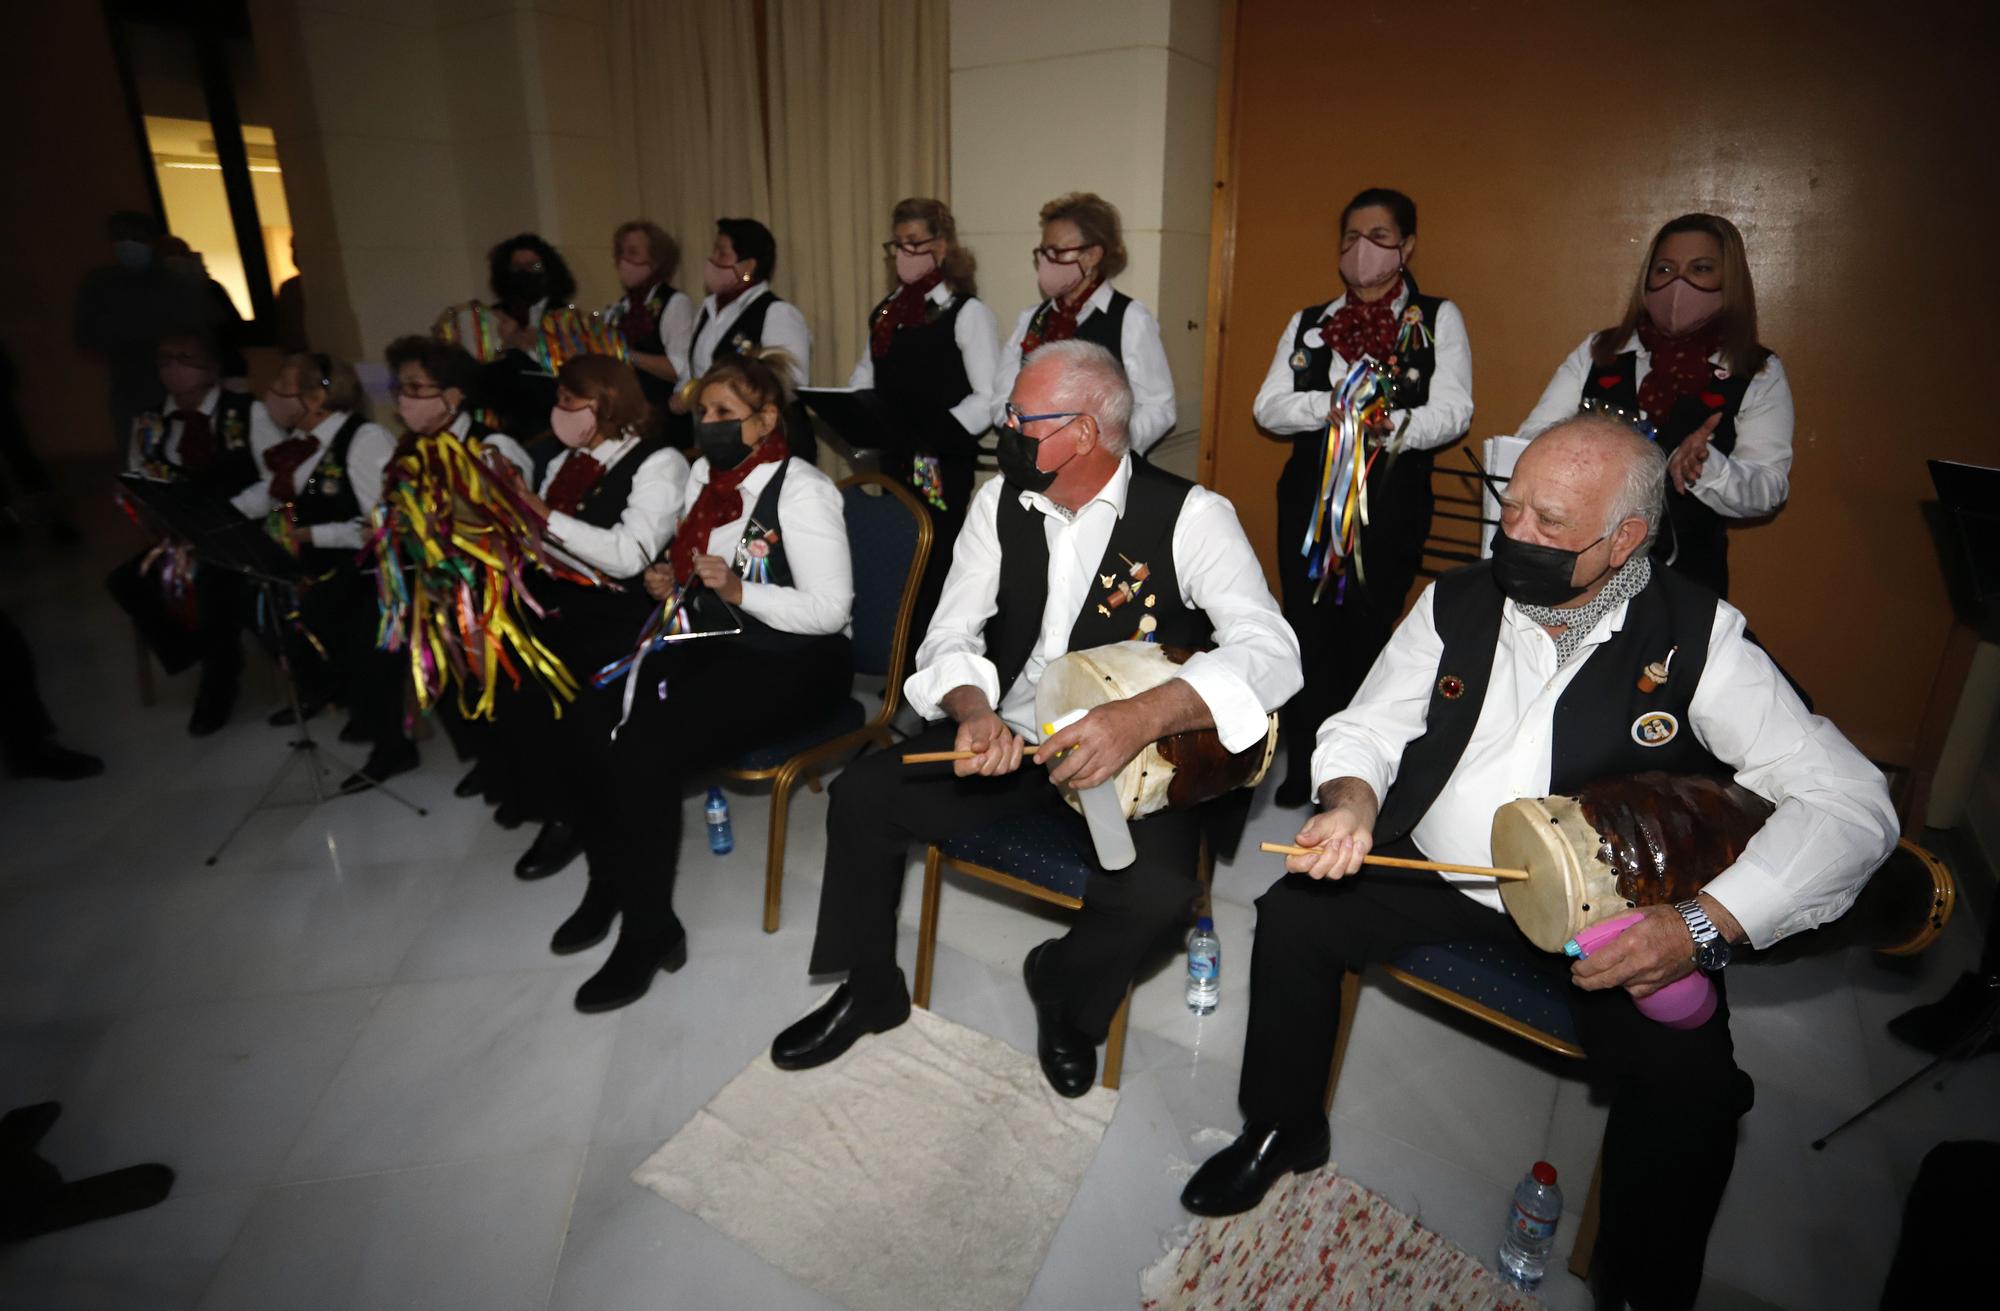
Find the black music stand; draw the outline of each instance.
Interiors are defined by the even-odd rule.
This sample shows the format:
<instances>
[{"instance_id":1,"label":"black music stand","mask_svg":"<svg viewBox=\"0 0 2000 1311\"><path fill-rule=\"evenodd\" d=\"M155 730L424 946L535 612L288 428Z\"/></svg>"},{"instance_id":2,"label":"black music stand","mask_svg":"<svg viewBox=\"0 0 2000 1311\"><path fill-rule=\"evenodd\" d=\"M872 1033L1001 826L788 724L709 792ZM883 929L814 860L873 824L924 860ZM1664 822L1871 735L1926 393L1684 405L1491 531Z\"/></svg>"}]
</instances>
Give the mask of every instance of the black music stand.
<instances>
[{"instance_id":1,"label":"black music stand","mask_svg":"<svg viewBox=\"0 0 2000 1311\"><path fill-rule=\"evenodd\" d=\"M149 529L189 545L201 566L219 568L242 576L258 588L274 621L290 609L283 601L308 578L301 563L268 535L259 521L246 519L225 500L203 488L185 481L162 481L136 472L118 475L121 486ZM322 775L329 764L369 780L376 789L421 817L428 811L322 746L313 738L296 684L283 632L273 644L298 735L289 741L287 755L264 791L204 861L210 867L257 813L274 805L270 800L295 767L304 763L314 792L312 801L285 804L319 805L341 794L324 786Z\"/></svg>"}]
</instances>

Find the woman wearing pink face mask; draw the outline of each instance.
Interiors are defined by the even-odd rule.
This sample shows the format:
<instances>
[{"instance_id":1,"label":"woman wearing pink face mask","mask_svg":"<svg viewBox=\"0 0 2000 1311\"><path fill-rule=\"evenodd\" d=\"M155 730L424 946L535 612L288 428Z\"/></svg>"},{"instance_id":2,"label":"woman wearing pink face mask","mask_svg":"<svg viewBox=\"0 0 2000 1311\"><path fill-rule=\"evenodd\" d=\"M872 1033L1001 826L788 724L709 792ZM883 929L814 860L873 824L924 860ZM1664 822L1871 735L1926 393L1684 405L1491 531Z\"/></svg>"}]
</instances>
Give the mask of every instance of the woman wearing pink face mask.
<instances>
[{"instance_id":1,"label":"woman wearing pink face mask","mask_svg":"<svg viewBox=\"0 0 2000 1311\"><path fill-rule=\"evenodd\" d=\"M1111 203L1092 193L1070 193L1049 202L1040 210L1041 242L1032 250L1042 302L1023 312L1002 352L992 394L991 424L1001 426L1015 380L1025 359L1046 342L1075 338L1095 342L1121 359L1133 392L1134 408L1128 430L1133 453L1143 454L1173 430L1177 417L1173 382L1156 318L1146 306L1116 290L1111 281L1127 266L1119 213Z\"/></svg>"},{"instance_id":2,"label":"woman wearing pink face mask","mask_svg":"<svg viewBox=\"0 0 2000 1311\"><path fill-rule=\"evenodd\" d=\"M1300 807L1310 802L1310 764L1319 724L1349 703L1399 621L1420 565L1433 511L1431 476L1434 452L1465 434L1472 416L1470 351L1463 317L1452 301L1421 293L1408 266L1417 245L1416 203L1398 190L1371 187L1357 194L1341 212L1339 266L1343 295L1307 307L1288 320L1252 409L1258 427L1293 444L1278 484L1278 562L1284 613L1300 640L1305 686L1280 713L1289 769L1275 796L1279 806ZM1322 584L1310 576L1301 549L1320 501L1320 477L1335 388L1364 359L1395 370L1394 405L1379 436L1402 446L1394 460L1378 464L1368 486L1368 522L1358 532L1362 567Z\"/></svg>"},{"instance_id":3,"label":"woman wearing pink face mask","mask_svg":"<svg viewBox=\"0 0 2000 1311\"><path fill-rule=\"evenodd\" d=\"M891 239L883 244L893 281L891 292L869 314L869 339L847 382L850 388L875 391L891 430L884 435L886 471L906 479L927 508L933 525L932 548L913 619L913 632L923 632L934 609L971 496L979 438L989 427L999 348L996 319L990 308L975 296L975 258L957 241L954 217L942 200L907 197L893 208Z\"/></svg>"},{"instance_id":4,"label":"woman wearing pink face mask","mask_svg":"<svg viewBox=\"0 0 2000 1311\"><path fill-rule=\"evenodd\" d=\"M559 873L583 851L594 797L601 794L611 733L621 717L621 698L587 688L589 675L629 652L654 603L638 580L671 538L683 510L690 465L651 425L639 375L628 364L604 355L571 358L558 372L558 401L548 421L562 449L546 470L539 490L523 497L547 517L549 545L625 586L622 590L593 588L556 579L536 579L534 592L547 613L534 630L586 689L557 719L538 690L510 698L494 720L497 789L543 826L514 869L518 877L531 881ZM581 934L575 927L553 945L562 954L590 947L603 933Z\"/></svg>"},{"instance_id":5,"label":"woman wearing pink face mask","mask_svg":"<svg viewBox=\"0 0 2000 1311\"><path fill-rule=\"evenodd\" d=\"M664 414L679 381L689 375L689 353L694 329L695 303L670 284L679 259L678 246L662 228L649 220L632 220L620 225L614 233L613 256L622 295L604 314L621 329L628 346L628 360L636 371L647 402L657 415Z\"/></svg>"},{"instance_id":6,"label":"woman wearing pink face mask","mask_svg":"<svg viewBox=\"0 0 2000 1311\"><path fill-rule=\"evenodd\" d=\"M791 377L794 387L809 385L812 337L802 312L773 293L768 285L778 262L775 237L763 223L751 218L718 218L717 233L702 271L706 295L696 315L689 355L689 381L703 376L719 359L764 348L783 349L791 359ZM809 416L795 400L787 409L786 422L793 456L814 464L817 450ZM686 382L669 405L678 421L670 425L670 439L683 450L694 446L692 415L696 400Z\"/></svg>"},{"instance_id":7,"label":"woman wearing pink face mask","mask_svg":"<svg viewBox=\"0 0 2000 1311\"><path fill-rule=\"evenodd\" d=\"M1782 364L1758 339L1754 290L1741 233L1728 219L1695 212L1675 218L1656 233L1621 322L1587 337L1562 364L1517 435L1531 437L1581 408L1614 412L1643 427L1669 452L1668 514L1653 548L1654 558L1726 596L1728 588L1726 521L1767 516L1780 508L1788 495L1794 407Z\"/></svg>"}]
</instances>

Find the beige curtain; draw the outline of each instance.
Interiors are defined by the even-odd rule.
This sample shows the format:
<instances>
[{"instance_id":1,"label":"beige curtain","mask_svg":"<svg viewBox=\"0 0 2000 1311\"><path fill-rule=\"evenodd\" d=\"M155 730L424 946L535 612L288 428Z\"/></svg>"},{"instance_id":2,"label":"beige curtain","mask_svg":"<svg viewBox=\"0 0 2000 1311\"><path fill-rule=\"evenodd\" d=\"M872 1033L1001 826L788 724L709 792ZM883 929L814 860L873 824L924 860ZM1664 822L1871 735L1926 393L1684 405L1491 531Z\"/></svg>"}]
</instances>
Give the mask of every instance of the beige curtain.
<instances>
[{"instance_id":1,"label":"beige curtain","mask_svg":"<svg viewBox=\"0 0 2000 1311\"><path fill-rule=\"evenodd\" d=\"M914 195L948 199L948 0L767 0L772 226L781 252L774 286L803 310L813 333L813 380L823 385L843 385L866 340L866 313L889 288L880 243L889 236L890 212L898 199Z\"/></svg>"},{"instance_id":2,"label":"beige curtain","mask_svg":"<svg viewBox=\"0 0 2000 1311\"><path fill-rule=\"evenodd\" d=\"M621 171L633 184L631 217L647 217L661 224L683 247L677 287L701 300L701 270L718 217L754 217L771 224L771 195L759 82L755 13L752 0L701 0L691 3L662 3L658 0L611 0L608 35L613 141ZM773 223L784 250L785 233Z\"/></svg>"}]
</instances>

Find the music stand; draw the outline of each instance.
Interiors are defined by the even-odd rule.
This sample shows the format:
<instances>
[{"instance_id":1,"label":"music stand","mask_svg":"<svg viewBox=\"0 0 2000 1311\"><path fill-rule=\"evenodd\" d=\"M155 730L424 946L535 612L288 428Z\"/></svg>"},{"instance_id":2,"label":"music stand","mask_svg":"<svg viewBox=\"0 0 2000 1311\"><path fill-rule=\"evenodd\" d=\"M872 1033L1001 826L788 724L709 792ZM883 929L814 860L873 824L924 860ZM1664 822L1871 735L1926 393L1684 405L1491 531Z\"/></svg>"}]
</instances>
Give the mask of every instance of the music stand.
<instances>
[{"instance_id":1,"label":"music stand","mask_svg":"<svg viewBox=\"0 0 2000 1311\"><path fill-rule=\"evenodd\" d=\"M891 420L878 392L872 389L819 388L806 387L798 390L799 400L852 450L858 452L882 450L891 443Z\"/></svg>"},{"instance_id":2,"label":"music stand","mask_svg":"<svg viewBox=\"0 0 2000 1311\"><path fill-rule=\"evenodd\" d=\"M182 481L163 481L138 473L123 473L118 480L149 530L188 544L202 566L220 568L246 578L258 588L273 620L287 612L283 594L297 589L308 578L301 563L267 534L260 522L244 518L227 501L194 484ZM314 794L312 802L290 803L317 806L340 794L324 787L321 774L327 763L368 780L375 789L421 817L428 811L318 743L312 736L292 670L285 633L280 632L275 643L277 660L298 733L289 743L286 757L259 798L248 808L204 862L211 867L256 813L272 807L271 798L296 766L305 763Z\"/></svg>"}]
</instances>

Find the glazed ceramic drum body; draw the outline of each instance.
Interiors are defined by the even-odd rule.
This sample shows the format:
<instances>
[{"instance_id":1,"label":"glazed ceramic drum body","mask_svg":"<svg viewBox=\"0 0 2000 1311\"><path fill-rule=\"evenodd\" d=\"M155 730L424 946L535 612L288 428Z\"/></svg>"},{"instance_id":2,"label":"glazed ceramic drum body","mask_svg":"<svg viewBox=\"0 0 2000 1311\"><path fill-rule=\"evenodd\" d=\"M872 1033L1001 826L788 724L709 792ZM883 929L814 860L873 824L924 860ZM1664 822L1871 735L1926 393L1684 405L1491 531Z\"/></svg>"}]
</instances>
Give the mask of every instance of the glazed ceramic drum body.
<instances>
[{"instance_id":1,"label":"glazed ceramic drum body","mask_svg":"<svg viewBox=\"0 0 2000 1311\"><path fill-rule=\"evenodd\" d=\"M1277 719L1272 715L1263 741L1243 752L1227 753L1213 729L1187 731L1147 745L1111 780L1126 818L1134 819L1168 808L1188 808L1238 787L1255 787L1268 769L1276 749ZM1046 725L1078 709L1087 710L1147 692L1171 680L1193 652L1142 641L1129 641L1065 654L1047 665L1036 688L1036 718ZM1065 789L1065 799L1074 807L1080 807L1073 790Z\"/></svg>"},{"instance_id":2,"label":"glazed ceramic drum body","mask_svg":"<svg viewBox=\"0 0 2000 1311\"><path fill-rule=\"evenodd\" d=\"M1706 776L1644 773L1597 780L1573 795L1511 801L1496 811L1491 832L1492 859L1496 866L1527 869L1531 878L1501 885L1502 902L1526 936L1543 950L1556 951L1584 928L1637 907L1683 902L1732 865L1773 809L1769 802L1730 780Z\"/></svg>"}]
</instances>

